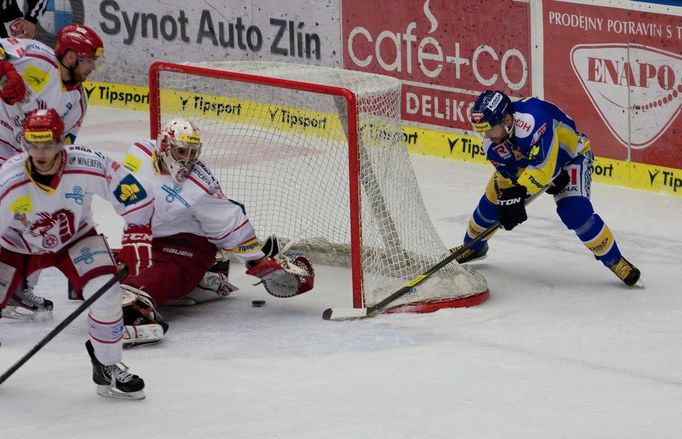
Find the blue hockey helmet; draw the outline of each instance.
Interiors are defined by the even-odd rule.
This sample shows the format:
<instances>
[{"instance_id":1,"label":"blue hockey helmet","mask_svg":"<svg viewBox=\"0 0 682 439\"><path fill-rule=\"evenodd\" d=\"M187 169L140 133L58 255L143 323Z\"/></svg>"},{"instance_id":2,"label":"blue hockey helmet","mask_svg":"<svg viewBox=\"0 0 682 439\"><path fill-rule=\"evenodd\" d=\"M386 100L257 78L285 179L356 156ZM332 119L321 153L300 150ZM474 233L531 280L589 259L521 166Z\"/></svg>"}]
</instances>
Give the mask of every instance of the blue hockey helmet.
<instances>
[{"instance_id":1,"label":"blue hockey helmet","mask_svg":"<svg viewBox=\"0 0 682 439\"><path fill-rule=\"evenodd\" d=\"M503 123L505 114L513 114L512 101L503 92L488 90L480 94L472 108L471 118L471 122L475 131L481 133L489 131L495 126Z\"/></svg>"}]
</instances>

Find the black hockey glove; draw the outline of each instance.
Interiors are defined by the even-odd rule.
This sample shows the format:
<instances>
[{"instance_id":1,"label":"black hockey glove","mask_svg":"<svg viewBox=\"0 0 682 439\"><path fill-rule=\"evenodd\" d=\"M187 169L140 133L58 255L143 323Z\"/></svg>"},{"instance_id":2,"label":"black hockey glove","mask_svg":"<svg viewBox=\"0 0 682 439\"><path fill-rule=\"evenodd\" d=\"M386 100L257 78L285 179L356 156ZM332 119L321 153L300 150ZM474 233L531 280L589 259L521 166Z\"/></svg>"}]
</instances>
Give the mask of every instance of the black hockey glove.
<instances>
[{"instance_id":1,"label":"black hockey glove","mask_svg":"<svg viewBox=\"0 0 682 439\"><path fill-rule=\"evenodd\" d=\"M498 204L497 211L499 223L503 226L505 230L511 230L516 226L527 220L527 216L525 208L525 199L527 194L527 190L524 186L516 185L509 188L501 189L498 199Z\"/></svg>"},{"instance_id":2,"label":"black hockey glove","mask_svg":"<svg viewBox=\"0 0 682 439\"><path fill-rule=\"evenodd\" d=\"M566 170L562 170L552 181L549 186L546 190L546 193L553 195L556 195L562 191L567 186L570 181L570 178Z\"/></svg>"}]
</instances>

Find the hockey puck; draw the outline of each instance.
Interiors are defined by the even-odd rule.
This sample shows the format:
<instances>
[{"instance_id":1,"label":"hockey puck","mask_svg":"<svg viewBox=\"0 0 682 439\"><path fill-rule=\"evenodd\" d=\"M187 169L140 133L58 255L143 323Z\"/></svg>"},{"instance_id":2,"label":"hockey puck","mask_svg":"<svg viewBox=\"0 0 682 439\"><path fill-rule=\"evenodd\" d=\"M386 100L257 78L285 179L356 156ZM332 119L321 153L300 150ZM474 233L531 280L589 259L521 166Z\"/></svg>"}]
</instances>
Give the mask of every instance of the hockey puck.
<instances>
[{"instance_id":1,"label":"hockey puck","mask_svg":"<svg viewBox=\"0 0 682 439\"><path fill-rule=\"evenodd\" d=\"M252 307L261 307L265 306L266 302L265 300L252 300Z\"/></svg>"}]
</instances>

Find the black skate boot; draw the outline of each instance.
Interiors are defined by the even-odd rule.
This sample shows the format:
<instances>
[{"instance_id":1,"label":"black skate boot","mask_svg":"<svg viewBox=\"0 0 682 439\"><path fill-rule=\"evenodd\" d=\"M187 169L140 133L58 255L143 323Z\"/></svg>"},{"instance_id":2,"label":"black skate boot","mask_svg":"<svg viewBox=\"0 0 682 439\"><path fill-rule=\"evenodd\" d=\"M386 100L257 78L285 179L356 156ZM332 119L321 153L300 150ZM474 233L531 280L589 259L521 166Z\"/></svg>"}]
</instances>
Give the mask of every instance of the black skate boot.
<instances>
[{"instance_id":1,"label":"black skate boot","mask_svg":"<svg viewBox=\"0 0 682 439\"><path fill-rule=\"evenodd\" d=\"M478 250L473 250L471 249L467 250L458 256L456 257L456 261L461 264L475 261L485 259L487 256L488 248L489 248L486 242L483 247ZM454 253L458 251L465 245L463 244L450 249L450 253Z\"/></svg>"},{"instance_id":2,"label":"black skate boot","mask_svg":"<svg viewBox=\"0 0 682 439\"><path fill-rule=\"evenodd\" d=\"M6 307L2 311L2 317L6 318L26 320L52 320L53 302L49 300L34 294L32 287L18 287L8 301Z\"/></svg>"},{"instance_id":3,"label":"black skate boot","mask_svg":"<svg viewBox=\"0 0 682 439\"><path fill-rule=\"evenodd\" d=\"M143 379L136 375L127 372L128 368L121 363L109 366L105 366L97 360L91 341L88 340L85 344L93 366L93 380L97 385L97 394L104 397L139 400L145 398Z\"/></svg>"},{"instance_id":4,"label":"black skate boot","mask_svg":"<svg viewBox=\"0 0 682 439\"><path fill-rule=\"evenodd\" d=\"M617 275L626 285L630 286L634 286L638 281L640 277L640 270L636 268L633 264L628 261L623 257L622 257L608 268Z\"/></svg>"}]
</instances>

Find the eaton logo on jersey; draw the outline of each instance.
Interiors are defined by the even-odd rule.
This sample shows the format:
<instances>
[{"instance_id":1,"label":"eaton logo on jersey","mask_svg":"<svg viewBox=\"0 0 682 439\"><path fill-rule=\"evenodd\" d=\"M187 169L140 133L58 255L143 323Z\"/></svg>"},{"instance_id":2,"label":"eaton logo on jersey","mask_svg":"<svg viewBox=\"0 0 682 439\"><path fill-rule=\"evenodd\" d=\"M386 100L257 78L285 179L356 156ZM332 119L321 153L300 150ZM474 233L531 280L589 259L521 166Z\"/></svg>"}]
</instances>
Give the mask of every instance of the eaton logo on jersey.
<instances>
[{"instance_id":1,"label":"eaton logo on jersey","mask_svg":"<svg viewBox=\"0 0 682 439\"><path fill-rule=\"evenodd\" d=\"M131 175L124 177L114 191L114 195L118 201L127 206L135 203L147 197L147 193L137 180Z\"/></svg>"}]
</instances>

